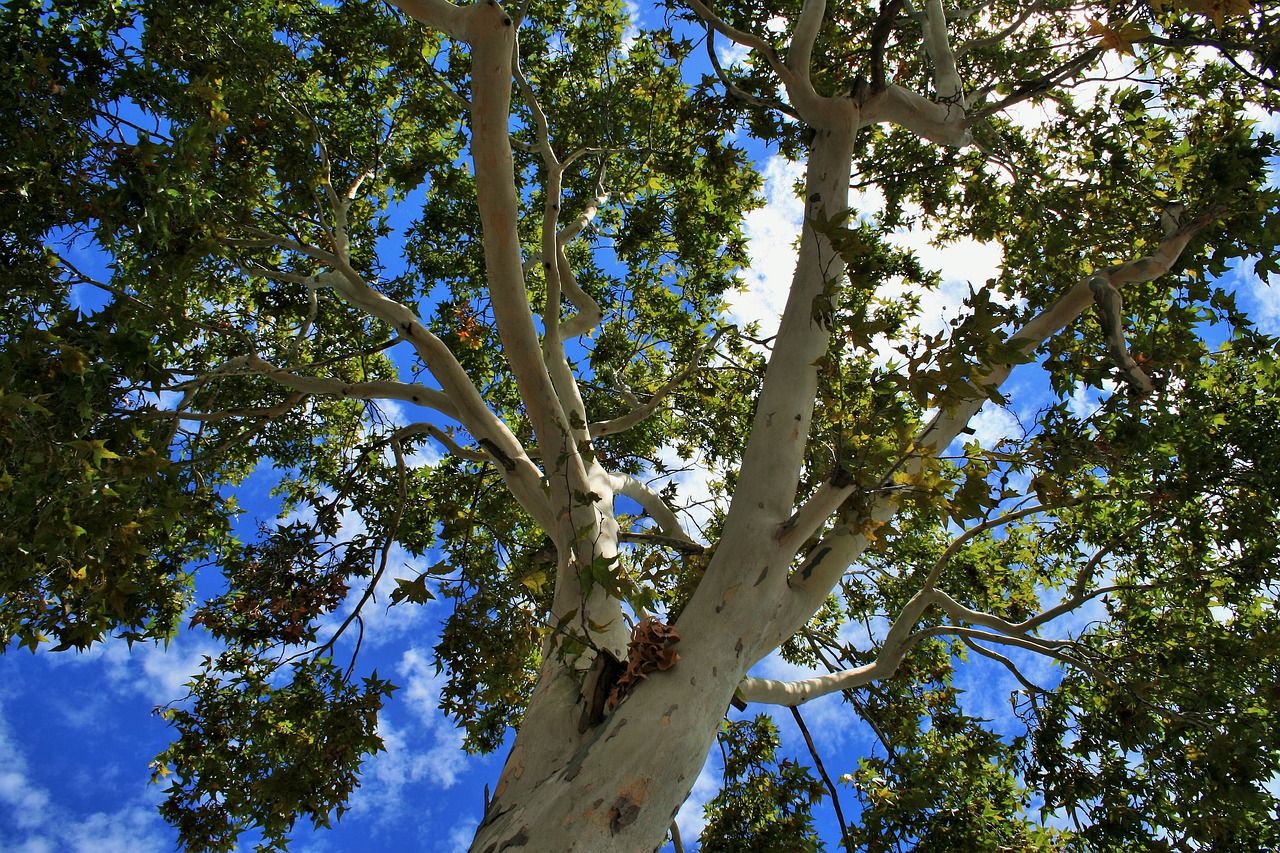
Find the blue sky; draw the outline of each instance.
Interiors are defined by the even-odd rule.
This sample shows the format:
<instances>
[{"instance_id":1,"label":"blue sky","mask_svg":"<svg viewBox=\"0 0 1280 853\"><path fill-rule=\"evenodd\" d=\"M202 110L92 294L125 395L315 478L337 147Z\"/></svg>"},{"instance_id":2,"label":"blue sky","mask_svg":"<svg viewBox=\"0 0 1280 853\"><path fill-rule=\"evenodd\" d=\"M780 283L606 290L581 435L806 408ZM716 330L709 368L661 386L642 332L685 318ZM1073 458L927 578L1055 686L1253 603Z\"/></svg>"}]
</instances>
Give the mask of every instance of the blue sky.
<instances>
[{"instance_id":1,"label":"blue sky","mask_svg":"<svg viewBox=\"0 0 1280 853\"><path fill-rule=\"evenodd\" d=\"M200 657L218 650L203 632L184 632L165 649L108 642L86 653L30 654L16 650L0 656L0 850L10 853L74 851L147 853L174 849L176 834L158 817L161 787L149 785L149 761L168 744L170 729L152 710L183 695L183 683L198 669ZM293 849L306 852L408 850L444 853L465 850L482 809L484 785L495 782L503 756L467 757L459 749L461 736L437 708L439 685L431 654L445 605L385 608L386 592L372 614L360 666L377 669L400 687L384 713L381 733L388 751L370 759L348 815L329 832L299 826ZM743 275L748 288L732 304L737 319L760 321L767 335L781 307L791 270L791 255L777 250L793 239L801 213L790 192L798 169L757 149L769 204L752 214L748 224L755 262ZM940 249L929 245L929 234L903 232L898 241L944 272L944 288L927 296L925 313L941 326L972 282L994 275L1000 257L994 248L966 242ZM846 713L838 695L805 705L804 713L832 776L850 771L871 746L869 732ZM967 711L993 720L1004 732L1017 729L1006 699L1018 684L997 664L976 661L957 676ZM1280 293L1241 270L1234 274L1245 306L1254 309L1265 331L1280 333ZM1035 393L1016 396L1016 410L985 409L973 425L988 441L1010 432L1041 403ZM238 495L248 511L241 524L247 538L260 517L271 513L269 470L253 475ZM718 768L712 760L679 818L688 847L700 825L700 806L718 789ZM811 763L787 714L775 714L785 738L783 754ZM756 674L778 677L803 675L774 658L763 661ZM1024 673L1051 682L1054 670L1042 660L1026 659ZM878 199L868 194L854 202L862 212L875 211ZM696 475L688 475L684 483L695 495L700 486ZM1096 401L1082 394L1078 404L1085 408ZM851 811L852 795L844 795L845 811ZM410 561L403 553L393 566Z\"/></svg>"}]
</instances>

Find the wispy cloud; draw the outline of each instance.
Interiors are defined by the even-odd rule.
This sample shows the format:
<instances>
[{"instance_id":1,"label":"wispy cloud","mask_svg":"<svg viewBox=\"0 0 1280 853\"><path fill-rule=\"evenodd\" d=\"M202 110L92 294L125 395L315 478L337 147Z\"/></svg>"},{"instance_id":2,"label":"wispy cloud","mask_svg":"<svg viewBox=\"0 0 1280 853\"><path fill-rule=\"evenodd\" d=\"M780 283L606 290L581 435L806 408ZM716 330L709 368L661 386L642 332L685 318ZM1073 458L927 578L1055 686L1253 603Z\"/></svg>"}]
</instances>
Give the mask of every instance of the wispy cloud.
<instances>
[{"instance_id":1,"label":"wispy cloud","mask_svg":"<svg viewBox=\"0 0 1280 853\"><path fill-rule=\"evenodd\" d=\"M440 849L446 853L467 853L478 824L476 820L468 818L452 828L444 845Z\"/></svg>"},{"instance_id":2,"label":"wispy cloud","mask_svg":"<svg viewBox=\"0 0 1280 853\"><path fill-rule=\"evenodd\" d=\"M803 207L795 191L796 182L804 177L804 164L790 162L778 155L765 160L762 171L765 205L748 213L743 227L749 240L750 268L742 272L746 287L744 291L731 294L729 313L739 323L759 322L761 335L768 336L776 332L785 304L795 266L795 245L803 220Z\"/></svg>"},{"instance_id":3,"label":"wispy cloud","mask_svg":"<svg viewBox=\"0 0 1280 853\"><path fill-rule=\"evenodd\" d=\"M1252 271L1250 262L1237 267L1232 276L1236 290L1243 296L1242 303L1251 310L1251 316L1263 333L1274 334L1280 333L1280 276L1271 276L1267 279L1262 278Z\"/></svg>"},{"instance_id":4,"label":"wispy cloud","mask_svg":"<svg viewBox=\"0 0 1280 853\"><path fill-rule=\"evenodd\" d=\"M1017 418L1007 409L988 403L969 421L969 426L973 431L972 439L977 441L983 448L991 448L1006 438L1021 436L1022 428Z\"/></svg>"},{"instance_id":5,"label":"wispy cloud","mask_svg":"<svg viewBox=\"0 0 1280 853\"><path fill-rule=\"evenodd\" d=\"M87 651L70 655L45 655L43 661L54 668L63 666L93 668L102 673L111 689L118 694L135 694L143 696L154 704L163 704L180 698L188 692L185 686L191 677L203 669L202 658L219 654L223 647L204 632L184 632L166 645L136 642L132 647L122 642L107 642L96 644Z\"/></svg>"},{"instance_id":6,"label":"wispy cloud","mask_svg":"<svg viewBox=\"0 0 1280 853\"><path fill-rule=\"evenodd\" d=\"M51 792L37 781L25 754L12 737L4 711L0 705L0 849L17 853L143 853L172 850L172 840L150 801L142 798L114 812L97 812L83 817L71 815L58 805Z\"/></svg>"}]
</instances>

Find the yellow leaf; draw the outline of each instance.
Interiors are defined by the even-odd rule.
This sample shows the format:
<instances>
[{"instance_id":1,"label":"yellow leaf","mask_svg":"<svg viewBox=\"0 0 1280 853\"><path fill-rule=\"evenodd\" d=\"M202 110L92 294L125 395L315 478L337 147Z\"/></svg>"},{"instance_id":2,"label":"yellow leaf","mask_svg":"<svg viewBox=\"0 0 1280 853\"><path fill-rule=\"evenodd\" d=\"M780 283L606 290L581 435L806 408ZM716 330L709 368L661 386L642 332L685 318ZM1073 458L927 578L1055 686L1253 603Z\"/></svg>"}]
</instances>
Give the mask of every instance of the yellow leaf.
<instances>
[{"instance_id":1,"label":"yellow leaf","mask_svg":"<svg viewBox=\"0 0 1280 853\"><path fill-rule=\"evenodd\" d=\"M1114 35L1113 31L1108 27L1096 19L1088 18L1087 21L1089 25L1088 32L1089 36L1100 36L1105 38L1109 35Z\"/></svg>"},{"instance_id":2,"label":"yellow leaf","mask_svg":"<svg viewBox=\"0 0 1280 853\"><path fill-rule=\"evenodd\" d=\"M1110 27L1094 19L1087 19L1089 25L1088 34L1100 38L1104 46L1111 50L1126 53L1133 54L1133 43L1151 37L1151 31L1142 24L1126 23L1117 30Z\"/></svg>"}]
</instances>

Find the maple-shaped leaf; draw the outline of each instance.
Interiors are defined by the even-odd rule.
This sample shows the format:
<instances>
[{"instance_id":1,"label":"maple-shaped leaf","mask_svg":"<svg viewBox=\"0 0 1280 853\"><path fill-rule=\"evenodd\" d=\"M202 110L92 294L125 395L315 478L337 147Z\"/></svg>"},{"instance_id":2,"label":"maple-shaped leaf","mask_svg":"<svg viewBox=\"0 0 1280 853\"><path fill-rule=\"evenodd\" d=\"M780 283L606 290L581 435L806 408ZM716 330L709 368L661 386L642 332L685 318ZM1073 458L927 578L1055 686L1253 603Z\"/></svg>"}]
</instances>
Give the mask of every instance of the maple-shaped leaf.
<instances>
[{"instance_id":1,"label":"maple-shaped leaf","mask_svg":"<svg viewBox=\"0 0 1280 853\"><path fill-rule=\"evenodd\" d=\"M1144 24L1126 23L1118 28L1113 28L1095 19L1087 19L1089 26L1088 32L1090 36L1097 36L1108 49L1123 53L1134 54L1133 44L1151 37L1151 32Z\"/></svg>"}]
</instances>

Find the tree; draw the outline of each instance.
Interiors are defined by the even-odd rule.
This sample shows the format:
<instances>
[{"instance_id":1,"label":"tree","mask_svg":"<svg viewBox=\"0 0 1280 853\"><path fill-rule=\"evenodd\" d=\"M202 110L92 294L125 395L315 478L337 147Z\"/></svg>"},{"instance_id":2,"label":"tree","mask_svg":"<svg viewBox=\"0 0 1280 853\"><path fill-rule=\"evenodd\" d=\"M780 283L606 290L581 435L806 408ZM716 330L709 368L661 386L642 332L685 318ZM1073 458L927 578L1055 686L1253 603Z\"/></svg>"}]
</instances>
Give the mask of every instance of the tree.
<instances>
[{"instance_id":1,"label":"tree","mask_svg":"<svg viewBox=\"0 0 1280 853\"><path fill-rule=\"evenodd\" d=\"M472 849L639 851L659 847L734 702L762 710L839 692L884 745L846 775L860 804L840 841L851 850L1252 850L1276 847L1280 634L1276 605L1280 452L1277 346L1236 304L1233 269L1276 274L1277 197L1266 176L1276 145L1248 116L1275 109L1280 35L1276 12L1235 1L1035 2L670 2L632 21L623 2L340 2L15 0L4 6L4 261L0 415L0 635L5 647L82 649L112 634L132 642L166 640L189 618L226 644L167 714L176 740L154 765L168 795L162 810L190 849L229 850L246 827L282 846L299 815L319 825L342 813L393 685L358 666L361 607L448 599L453 608L435 652L449 679L442 701L480 751L518 730ZM748 259L741 225L760 188L744 137L804 163L804 222L793 281L776 335L728 323L725 303ZM776 729L766 717L723 729L731 781L756 799L713 801L706 849L817 843L806 805L827 787L775 753ZM919 297L941 279L890 238L904 226L987 243L1004 258L998 278L976 283L948 327L932 332ZM967 655L991 658L1017 674L1026 734L1007 741L962 710L951 676ZM284 513L249 544L231 538L235 486L261 465L276 466ZM679 484L651 485L676 456L706 473L711 489L695 532ZM1020 433L983 445L968 425L983 406L1015 405L1029 394ZM776 650L827 675L783 683L746 675ZM1018 668L1025 651L1055 662L1054 683L1039 684ZM396 578L392 547L436 561L425 573ZM226 591L195 601L195 573L222 573ZM851 186L881 193L881 211L852 210ZM1040 826L1033 799L1064 815L1068 830ZM1092 412L1073 402L1084 388L1101 392ZM859 646L849 626L885 624ZM104 303L91 312L72 307L87 292Z\"/></svg>"}]
</instances>

